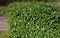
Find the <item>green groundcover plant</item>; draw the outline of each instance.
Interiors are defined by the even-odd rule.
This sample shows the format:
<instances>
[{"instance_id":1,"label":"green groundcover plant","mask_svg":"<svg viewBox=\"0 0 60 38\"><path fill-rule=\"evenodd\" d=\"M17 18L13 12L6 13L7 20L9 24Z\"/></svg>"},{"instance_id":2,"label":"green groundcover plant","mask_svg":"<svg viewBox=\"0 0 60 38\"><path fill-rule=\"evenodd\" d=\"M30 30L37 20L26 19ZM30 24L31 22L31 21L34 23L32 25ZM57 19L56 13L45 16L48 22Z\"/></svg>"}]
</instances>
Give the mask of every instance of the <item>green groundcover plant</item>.
<instances>
[{"instance_id":1,"label":"green groundcover plant","mask_svg":"<svg viewBox=\"0 0 60 38\"><path fill-rule=\"evenodd\" d=\"M4 8L0 6L0 16L5 16L5 8Z\"/></svg>"},{"instance_id":2,"label":"green groundcover plant","mask_svg":"<svg viewBox=\"0 0 60 38\"><path fill-rule=\"evenodd\" d=\"M53 4L51 3L37 2L16 2L11 4L7 7L6 11L7 9L6 13L8 13L7 16L8 14L9 26L10 27L9 30L10 28L9 34L9 38L60 38L60 16L56 14L58 10L57 11L57 6L54 2ZM52 4L53 6L54 7L51 6Z\"/></svg>"}]
</instances>

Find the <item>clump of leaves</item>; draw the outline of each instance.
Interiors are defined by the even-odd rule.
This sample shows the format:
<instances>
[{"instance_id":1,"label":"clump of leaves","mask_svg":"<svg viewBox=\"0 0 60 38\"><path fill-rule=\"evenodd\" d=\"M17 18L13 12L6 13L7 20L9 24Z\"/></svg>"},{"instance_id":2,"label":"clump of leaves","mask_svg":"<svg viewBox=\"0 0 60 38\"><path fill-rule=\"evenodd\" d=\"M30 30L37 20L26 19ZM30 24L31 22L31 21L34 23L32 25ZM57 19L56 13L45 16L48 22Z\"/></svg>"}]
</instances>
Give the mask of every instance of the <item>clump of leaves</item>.
<instances>
[{"instance_id":1,"label":"clump of leaves","mask_svg":"<svg viewBox=\"0 0 60 38\"><path fill-rule=\"evenodd\" d=\"M55 7L49 7L52 5L50 3L38 2L39 3L35 2L17 2L19 3L14 3L9 5L7 9L8 14L9 12L8 16L10 27L10 31L9 38L59 38L60 36L60 16L59 16L56 14L57 10L57 8L55 4L53 6Z\"/></svg>"}]
</instances>

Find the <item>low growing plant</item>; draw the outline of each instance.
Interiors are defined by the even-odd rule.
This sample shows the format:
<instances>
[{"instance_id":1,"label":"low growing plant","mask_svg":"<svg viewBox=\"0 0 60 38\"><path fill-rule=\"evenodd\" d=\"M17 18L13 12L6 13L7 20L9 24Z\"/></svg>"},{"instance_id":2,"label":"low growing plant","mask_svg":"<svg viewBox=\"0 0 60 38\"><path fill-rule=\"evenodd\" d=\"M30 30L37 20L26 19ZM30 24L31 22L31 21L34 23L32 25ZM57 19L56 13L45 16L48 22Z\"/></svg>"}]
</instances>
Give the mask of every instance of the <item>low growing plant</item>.
<instances>
[{"instance_id":1,"label":"low growing plant","mask_svg":"<svg viewBox=\"0 0 60 38\"><path fill-rule=\"evenodd\" d=\"M54 3L52 8L51 5L51 3L37 2L17 2L10 4L7 8L8 17L10 29L9 38L60 38L60 16L56 14L58 10L57 9L57 5L55 4Z\"/></svg>"}]
</instances>

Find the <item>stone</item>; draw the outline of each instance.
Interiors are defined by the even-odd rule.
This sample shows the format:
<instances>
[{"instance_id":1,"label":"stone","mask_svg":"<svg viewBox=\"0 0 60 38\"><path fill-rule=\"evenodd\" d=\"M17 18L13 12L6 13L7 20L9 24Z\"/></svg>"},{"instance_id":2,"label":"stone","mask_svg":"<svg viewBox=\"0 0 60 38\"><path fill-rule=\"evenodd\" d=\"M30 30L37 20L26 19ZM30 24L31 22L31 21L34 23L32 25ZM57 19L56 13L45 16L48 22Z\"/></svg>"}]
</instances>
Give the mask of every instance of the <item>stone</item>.
<instances>
[{"instance_id":1,"label":"stone","mask_svg":"<svg viewBox=\"0 0 60 38\"><path fill-rule=\"evenodd\" d=\"M6 17L0 17L0 30L8 30L8 26L7 19Z\"/></svg>"}]
</instances>

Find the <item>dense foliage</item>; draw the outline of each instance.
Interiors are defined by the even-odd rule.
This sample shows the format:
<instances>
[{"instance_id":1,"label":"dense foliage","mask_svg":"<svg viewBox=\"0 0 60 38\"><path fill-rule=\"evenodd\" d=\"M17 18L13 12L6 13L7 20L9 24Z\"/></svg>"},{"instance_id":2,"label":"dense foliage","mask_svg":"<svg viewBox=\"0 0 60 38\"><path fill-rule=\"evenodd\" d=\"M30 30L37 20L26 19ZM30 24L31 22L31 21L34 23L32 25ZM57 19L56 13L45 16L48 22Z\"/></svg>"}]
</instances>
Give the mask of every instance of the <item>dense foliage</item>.
<instances>
[{"instance_id":1,"label":"dense foliage","mask_svg":"<svg viewBox=\"0 0 60 38\"><path fill-rule=\"evenodd\" d=\"M10 2L21 1L41 1L50 2L48 1L52 2L52 1L56 2L60 0L0 0L0 4L4 5L10 3Z\"/></svg>"},{"instance_id":2,"label":"dense foliage","mask_svg":"<svg viewBox=\"0 0 60 38\"><path fill-rule=\"evenodd\" d=\"M60 16L56 14L58 10L57 11L57 6L54 2L54 4L41 2L19 2L17 3L13 3L8 6L6 10L7 10L9 22L10 29L9 38L60 38ZM50 6L53 5L53 7Z\"/></svg>"}]
</instances>

